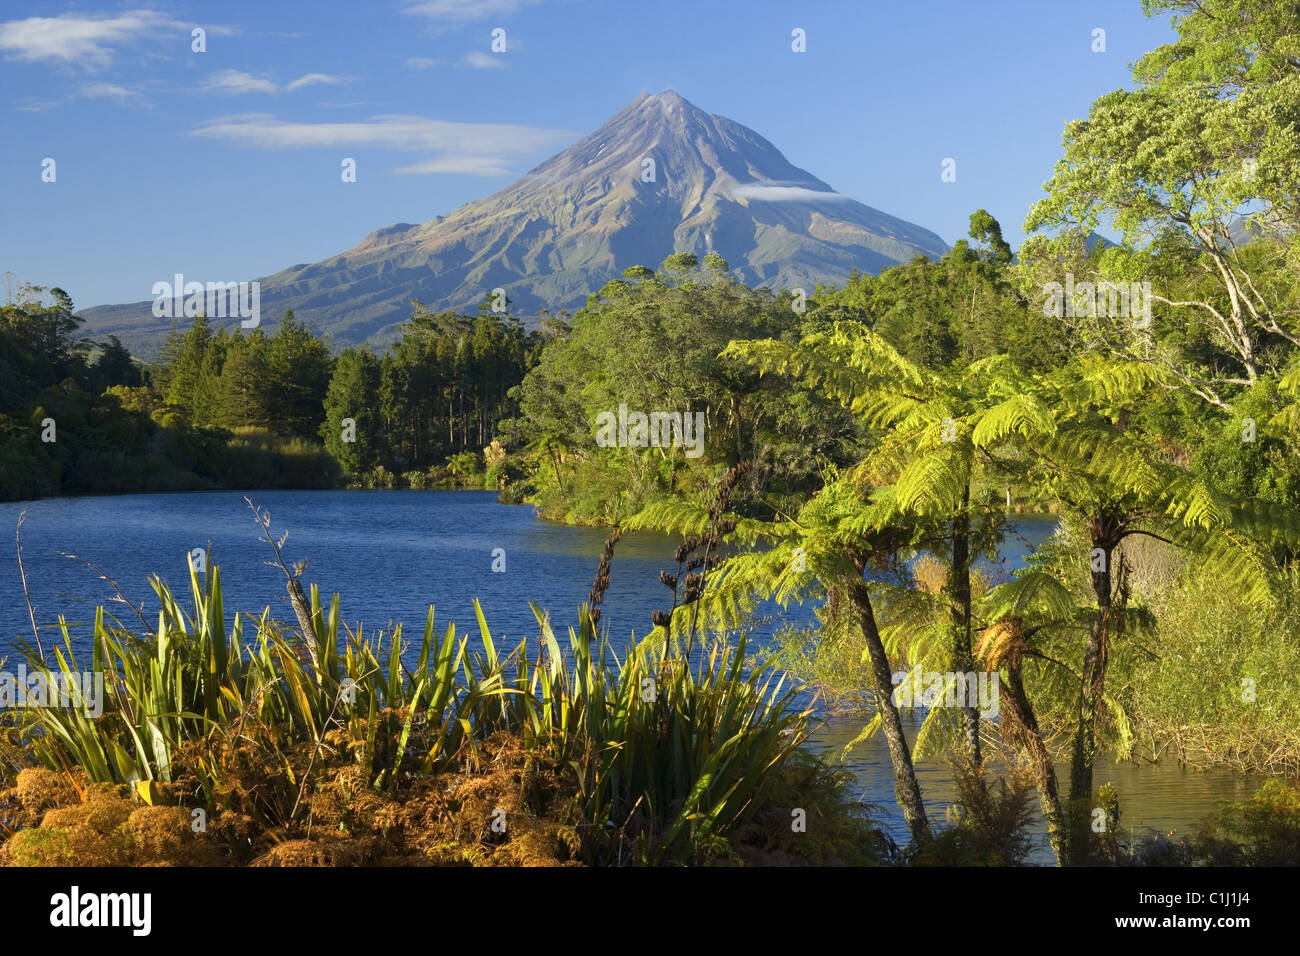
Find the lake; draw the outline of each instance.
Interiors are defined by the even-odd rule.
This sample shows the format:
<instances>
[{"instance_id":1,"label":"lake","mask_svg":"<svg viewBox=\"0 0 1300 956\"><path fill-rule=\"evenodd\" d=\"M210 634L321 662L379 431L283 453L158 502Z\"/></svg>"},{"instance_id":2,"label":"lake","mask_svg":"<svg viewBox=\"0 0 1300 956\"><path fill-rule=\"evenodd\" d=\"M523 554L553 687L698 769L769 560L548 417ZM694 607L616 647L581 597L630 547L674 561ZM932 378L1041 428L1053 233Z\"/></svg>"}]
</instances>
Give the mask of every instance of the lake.
<instances>
[{"instance_id":1,"label":"lake","mask_svg":"<svg viewBox=\"0 0 1300 956\"><path fill-rule=\"evenodd\" d=\"M539 520L531 507L499 505L493 492L466 491L261 491L246 493L270 515L276 537L286 530L285 561L309 558L305 580L318 584L324 595L340 591L343 620L373 629L399 621L418 632L432 603L440 629L455 620L458 631L476 632L472 600L478 597L498 648L537 635L530 600L549 610L561 640L590 589L607 531ZM147 577L155 572L188 602L187 554L202 547L221 568L227 615L271 607L273 616L292 621L281 571L264 563L273 556L240 491L52 499L0 505L0 654L14 658L14 638L32 639L12 535L20 512L27 511L21 539L30 595L47 650L60 613L83 641L96 604L103 604L128 625L135 619L93 569L60 553L73 553L98 565L154 623L159 609ZM1242 800L1258 787L1258 779L1226 771L1192 772L1171 763L1144 767L1114 763L1102 756L1097 766L1096 785L1111 781L1119 792L1125 827L1184 831L1223 800ZM677 537L649 532L626 533L616 547L601 622L614 636L648 633L652 610L668 608L672 595L657 581L660 569L672 569ZM893 776L883 735L875 735L848 758L863 802L882 807L881 821L901 845L907 832L893 795ZM1054 517L1017 517L1000 554L1005 568L1014 569L1055 527ZM940 823L954 791L943 760L926 760L918 763L918 775L933 818ZM827 721L808 746L835 754L858 732L860 720ZM1051 862L1040 819L1036 862ZM812 619L809 607L794 607L785 620L801 623ZM756 642L771 633L771 622L753 628Z\"/></svg>"}]
</instances>

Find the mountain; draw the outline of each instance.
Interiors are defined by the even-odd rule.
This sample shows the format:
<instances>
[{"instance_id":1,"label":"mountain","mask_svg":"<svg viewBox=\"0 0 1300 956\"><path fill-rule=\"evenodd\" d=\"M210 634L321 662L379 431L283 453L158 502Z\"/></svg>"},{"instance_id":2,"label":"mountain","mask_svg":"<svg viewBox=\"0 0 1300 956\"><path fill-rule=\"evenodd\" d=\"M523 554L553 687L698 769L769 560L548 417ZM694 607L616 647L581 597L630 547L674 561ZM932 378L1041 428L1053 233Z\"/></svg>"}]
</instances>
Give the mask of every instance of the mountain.
<instances>
[{"instance_id":1,"label":"mountain","mask_svg":"<svg viewBox=\"0 0 1300 956\"><path fill-rule=\"evenodd\" d=\"M342 344L391 341L415 297L435 309L471 312L498 286L505 289L516 315L581 307L587 295L635 264L656 268L672 252L720 253L739 279L751 285L812 289L819 280L842 285L853 268L872 273L920 254L940 256L949 248L935 233L835 193L829 185L790 163L768 140L735 121L706 113L671 90L656 95L642 94L593 133L549 159L503 190L420 225L400 223L376 230L352 249L319 263L296 265L261 279L261 312L269 324L287 308ZM155 354L171 320L152 317L151 302L87 308L85 331L96 338L115 333L138 355Z\"/></svg>"}]
</instances>

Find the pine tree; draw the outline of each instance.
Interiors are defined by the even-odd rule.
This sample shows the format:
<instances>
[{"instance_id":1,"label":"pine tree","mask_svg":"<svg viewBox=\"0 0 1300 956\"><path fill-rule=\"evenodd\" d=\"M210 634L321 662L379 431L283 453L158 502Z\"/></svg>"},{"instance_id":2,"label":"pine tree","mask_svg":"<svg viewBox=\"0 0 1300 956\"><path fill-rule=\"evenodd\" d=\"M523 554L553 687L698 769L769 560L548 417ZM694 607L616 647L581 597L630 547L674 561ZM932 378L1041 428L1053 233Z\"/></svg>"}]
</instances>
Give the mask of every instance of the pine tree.
<instances>
[{"instance_id":1,"label":"pine tree","mask_svg":"<svg viewBox=\"0 0 1300 956\"><path fill-rule=\"evenodd\" d=\"M324 403L325 419L319 431L326 448L340 463L347 474L354 477L381 463L383 441L381 425L380 388L381 366L376 356L366 350L348 349L339 355Z\"/></svg>"},{"instance_id":2,"label":"pine tree","mask_svg":"<svg viewBox=\"0 0 1300 956\"><path fill-rule=\"evenodd\" d=\"M280 436L316 439L324 417L323 402L328 388L333 365L328 346L313 334L309 327L295 318L292 310L288 310L267 344L267 373L270 379L269 389L271 398L265 425Z\"/></svg>"},{"instance_id":3,"label":"pine tree","mask_svg":"<svg viewBox=\"0 0 1300 956\"><path fill-rule=\"evenodd\" d=\"M200 395L204 362L212 336L211 329L206 316L200 313L180 338L179 344L165 371L166 384L165 401L184 410L193 422L197 399Z\"/></svg>"}]
</instances>

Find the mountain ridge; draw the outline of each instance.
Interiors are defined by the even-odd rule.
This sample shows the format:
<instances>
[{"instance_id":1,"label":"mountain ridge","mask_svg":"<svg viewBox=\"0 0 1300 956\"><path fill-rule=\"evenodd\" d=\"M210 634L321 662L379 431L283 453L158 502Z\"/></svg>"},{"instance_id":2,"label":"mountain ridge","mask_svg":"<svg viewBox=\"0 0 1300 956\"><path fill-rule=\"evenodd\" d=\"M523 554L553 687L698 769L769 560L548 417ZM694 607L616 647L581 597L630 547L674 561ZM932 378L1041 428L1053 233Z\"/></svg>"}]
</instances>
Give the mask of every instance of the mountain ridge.
<instances>
[{"instance_id":1,"label":"mountain ridge","mask_svg":"<svg viewBox=\"0 0 1300 956\"><path fill-rule=\"evenodd\" d=\"M271 322L288 308L340 344L382 344L397 337L397 326L409 316L411 298L434 309L472 312L496 288L505 288L515 314L580 308L587 295L634 264L655 267L673 252L720 253L739 280L755 285L812 288L818 281L842 284L853 268L871 273L919 254L940 256L949 248L935 233L834 192L826 182L790 163L772 142L734 120L704 112L673 90L642 93L600 127L495 192L423 223L395 223L375 229L350 249L316 263L299 263L260 279L263 322ZM150 302L92 307L81 312L89 335L117 334L136 354L156 353L171 320L154 318Z\"/></svg>"}]
</instances>

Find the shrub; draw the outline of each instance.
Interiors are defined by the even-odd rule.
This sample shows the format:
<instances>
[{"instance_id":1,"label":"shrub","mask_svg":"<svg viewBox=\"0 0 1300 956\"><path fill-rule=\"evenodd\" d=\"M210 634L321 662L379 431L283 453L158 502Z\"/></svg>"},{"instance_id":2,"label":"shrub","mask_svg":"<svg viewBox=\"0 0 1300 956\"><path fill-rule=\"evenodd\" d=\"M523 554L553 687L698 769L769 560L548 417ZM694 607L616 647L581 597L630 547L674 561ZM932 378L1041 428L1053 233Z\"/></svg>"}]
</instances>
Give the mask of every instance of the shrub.
<instances>
[{"instance_id":1,"label":"shrub","mask_svg":"<svg viewBox=\"0 0 1300 956\"><path fill-rule=\"evenodd\" d=\"M798 805L811 812L807 851L822 861L878 862L888 857L887 841L843 797L844 778L794 757L809 731L808 716L792 707L795 692L768 666L742 673L743 648L716 642L693 670L650 646L632 650L620 661L585 609L564 653L540 610L544 654L530 663L525 643L501 656L479 608L477 650L451 626L439 634L431 607L421 639L409 647L401 629L362 638L342 628L337 594L326 608L312 587L309 633L294 635L263 615L226 618L218 565L202 576L190 570L192 612L187 613L159 577L150 579L162 607L156 634L131 635L98 610L92 627L96 667L106 670L103 715L93 720L76 708L40 708L3 715L23 746L23 758L37 765L0 797L11 832L3 858L17 864L256 861L264 865L372 863L417 857L427 862L648 864L730 862L778 849L794 858L803 842L777 839L774 824ZM29 672L78 674L83 669L66 626L56 668L24 646ZM192 807L208 814L207 836L195 841L182 830ZM511 819L504 837L490 826L497 807Z\"/></svg>"},{"instance_id":2,"label":"shrub","mask_svg":"<svg viewBox=\"0 0 1300 956\"><path fill-rule=\"evenodd\" d=\"M1133 844L1130 863L1139 866L1300 866L1300 787L1275 779L1265 782L1249 800L1226 805L1217 815L1202 822L1196 835L1175 841L1157 833Z\"/></svg>"},{"instance_id":3,"label":"shrub","mask_svg":"<svg viewBox=\"0 0 1300 956\"><path fill-rule=\"evenodd\" d=\"M1300 741L1294 731L1300 724L1300 642L1286 637L1300 633L1300 569L1292 569L1284 595L1271 604L1256 608L1227 598L1220 582L1192 570L1156 597L1153 606L1158 624L1158 638L1149 655L1143 655L1128 681L1137 734L1172 750L1178 759L1200 767L1215 764L1262 772L1300 772Z\"/></svg>"}]
</instances>

